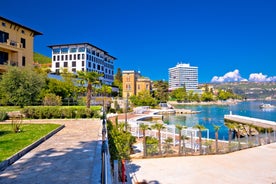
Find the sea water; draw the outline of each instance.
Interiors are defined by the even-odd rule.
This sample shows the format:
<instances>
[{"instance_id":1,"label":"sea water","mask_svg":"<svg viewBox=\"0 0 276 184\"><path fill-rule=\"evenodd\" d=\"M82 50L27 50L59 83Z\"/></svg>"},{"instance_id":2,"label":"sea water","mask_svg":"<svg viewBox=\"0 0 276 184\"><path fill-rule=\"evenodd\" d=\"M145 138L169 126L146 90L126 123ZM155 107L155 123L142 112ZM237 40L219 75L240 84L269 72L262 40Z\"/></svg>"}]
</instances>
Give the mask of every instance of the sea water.
<instances>
[{"instance_id":1,"label":"sea water","mask_svg":"<svg viewBox=\"0 0 276 184\"><path fill-rule=\"evenodd\" d=\"M188 127L192 127L197 124L203 125L205 128L209 129L209 138L215 138L215 134L214 125L220 126L219 133L219 140L228 140L228 128L224 124L224 115L232 113L232 114L250 117L268 120L272 121L276 121L276 108L268 109L261 109L259 106L263 103L269 103L276 106L276 101L243 101L245 102L240 102L236 104L230 105L180 105L175 108L179 108L190 109L194 111L199 111L199 114L190 114L174 115L164 116L164 122L170 124L180 124L184 125ZM206 137L206 132L202 131L202 137Z\"/></svg>"}]
</instances>

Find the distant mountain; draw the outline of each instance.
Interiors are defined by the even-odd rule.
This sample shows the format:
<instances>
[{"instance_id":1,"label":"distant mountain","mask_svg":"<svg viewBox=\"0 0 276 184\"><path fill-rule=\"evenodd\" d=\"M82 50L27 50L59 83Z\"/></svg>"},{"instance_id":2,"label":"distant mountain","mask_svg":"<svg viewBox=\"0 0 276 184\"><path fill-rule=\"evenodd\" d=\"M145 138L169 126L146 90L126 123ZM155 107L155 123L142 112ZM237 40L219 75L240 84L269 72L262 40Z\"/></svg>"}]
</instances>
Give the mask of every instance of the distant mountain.
<instances>
[{"instance_id":1,"label":"distant mountain","mask_svg":"<svg viewBox=\"0 0 276 184\"><path fill-rule=\"evenodd\" d=\"M51 64L52 60L51 62L51 58L36 52L34 52L34 57L33 55L34 59L33 57L35 63L44 64Z\"/></svg>"},{"instance_id":2,"label":"distant mountain","mask_svg":"<svg viewBox=\"0 0 276 184\"><path fill-rule=\"evenodd\" d=\"M276 82L230 82L228 83L216 83L211 85L213 85L215 89L230 89L235 93L240 95L244 97L244 98L251 99L276 99Z\"/></svg>"}]
</instances>

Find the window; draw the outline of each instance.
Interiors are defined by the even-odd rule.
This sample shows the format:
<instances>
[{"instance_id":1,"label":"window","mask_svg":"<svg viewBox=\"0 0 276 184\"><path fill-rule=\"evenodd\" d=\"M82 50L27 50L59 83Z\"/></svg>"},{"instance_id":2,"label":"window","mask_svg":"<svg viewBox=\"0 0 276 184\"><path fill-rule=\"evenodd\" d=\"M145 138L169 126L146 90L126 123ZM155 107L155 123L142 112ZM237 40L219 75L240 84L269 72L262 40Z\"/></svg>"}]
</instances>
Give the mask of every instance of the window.
<instances>
[{"instance_id":1,"label":"window","mask_svg":"<svg viewBox=\"0 0 276 184\"><path fill-rule=\"evenodd\" d=\"M24 55L22 58L22 66L25 66L26 64L26 59Z\"/></svg>"},{"instance_id":2,"label":"window","mask_svg":"<svg viewBox=\"0 0 276 184\"><path fill-rule=\"evenodd\" d=\"M68 55L65 55L65 60L68 60Z\"/></svg>"},{"instance_id":3,"label":"window","mask_svg":"<svg viewBox=\"0 0 276 184\"><path fill-rule=\"evenodd\" d=\"M76 67L76 61L73 61L72 63L72 67Z\"/></svg>"},{"instance_id":4,"label":"window","mask_svg":"<svg viewBox=\"0 0 276 184\"><path fill-rule=\"evenodd\" d=\"M72 60L72 55L70 54L69 56L69 60Z\"/></svg>"},{"instance_id":5,"label":"window","mask_svg":"<svg viewBox=\"0 0 276 184\"><path fill-rule=\"evenodd\" d=\"M76 72L76 68L72 68L72 72Z\"/></svg>"},{"instance_id":6,"label":"window","mask_svg":"<svg viewBox=\"0 0 276 184\"><path fill-rule=\"evenodd\" d=\"M80 60L80 54L77 55L78 60Z\"/></svg>"},{"instance_id":7,"label":"window","mask_svg":"<svg viewBox=\"0 0 276 184\"><path fill-rule=\"evenodd\" d=\"M91 68L91 62L88 62L88 68Z\"/></svg>"},{"instance_id":8,"label":"window","mask_svg":"<svg viewBox=\"0 0 276 184\"><path fill-rule=\"evenodd\" d=\"M56 56L53 56L53 61L56 61Z\"/></svg>"},{"instance_id":9,"label":"window","mask_svg":"<svg viewBox=\"0 0 276 184\"><path fill-rule=\"evenodd\" d=\"M140 85L138 83L138 90L140 90Z\"/></svg>"},{"instance_id":10,"label":"window","mask_svg":"<svg viewBox=\"0 0 276 184\"><path fill-rule=\"evenodd\" d=\"M58 54L57 59L58 62L60 60L60 56Z\"/></svg>"},{"instance_id":11,"label":"window","mask_svg":"<svg viewBox=\"0 0 276 184\"><path fill-rule=\"evenodd\" d=\"M1 31L0 32L0 43L4 43L8 41L6 40L9 39L9 34L5 32Z\"/></svg>"},{"instance_id":12,"label":"window","mask_svg":"<svg viewBox=\"0 0 276 184\"><path fill-rule=\"evenodd\" d=\"M56 68L59 68L60 64L59 62L56 62Z\"/></svg>"},{"instance_id":13,"label":"window","mask_svg":"<svg viewBox=\"0 0 276 184\"><path fill-rule=\"evenodd\" d=\"M60 53L60 49L58 48L54 49L53 48L53 53L56 54Z\"/></svg>"},{"instance_id":14,"label":"window","mask_svg":"<svg viewBox=\"0 0 276 184\"><path fill-rule=\"evenodd\" d=\"M70 52L73 53L77 51L77 48L70 48Z\"/></svg>"},{"instance_id":15,"label":"window","mask_svg":"<svg viewBox=\"0 0 276 184\"><path fill-rule=\"evenodd\" d=\"M64 67L68 67L68 62L64 62Z\"/></svg>"},{"instance_id":16,"label":"window","mask_svg":"<svg viewBox=\"0 0 276 184\"><path fill-rule=\"evenodd\" d=\"M76 60L76 54L74 54L74 60Z\"/></svg>"},{"instance_id":17,"label":"window","mask_svg":"<svg viewBox=\"0 0 276 184\"><path fill-rule=\"evenodd\" d=\"M82 54L82 59L85 59L85 54Z\"/></svg>"},{"instance_id":18,"label":"window","mask_svg":"<svg viewBox=\"0 0 276 184\"><path fill-rule=\"evenodd\" d=\"M0 51L0 64L2 64L2 65L6 63L8 60L8 53Z\"/></svg>"},{"instance_id":19,"label":"window","mask_svg":"<svg viewBox=\"0 0 276 184\"><path fill-rule=\"evenodd\" d=\"M80 52L85 52L85 47L81 47L77 50Z\"/></svg>"},{"instance_id":20,"label":"window","mask_svg":"<svg viewBox=\"0 0 276 184\"><path fill-rule=\"evenodd\" d=\"M23 30L20 31L22 32L20 33L25 34L25 31Z\"/></svg>"},{"instance_id":21,"label":"window","mask_svg":"<svg viewBox=\"0 0 276 184\"><path fill-rule=\"evenodd\" d=\"M96 69L96 65L97 64L93 63L93 68Z\"/></svg>"},{"instance_id":22,"label":"window","mask_svg":"<svg viewBox=\"0 0 276 184\"><path fill-rule=\"evenodd\" d=\"M6 23L4 22L2 22L2 26L5 27L6 27Z\"/></svg>"},{"instance_id":23,"label":"window","mask_svg":"<svg viewBox=\"0 0 276 184\"><path fill-rule=\"evenodd\" d=\"M82 65L83 67L85 63L83 62L85 61L82 61Z\"/></svg>"},{"instance_id":24,"label":"window","mask_svg":"<svg viewBox=\"0 0 276 184\"><path fill-rule=\"evenodd\" d=\"M64 55L61 55L61 61L65 60L64 59Z\"/></svg>"},{"instance_id":25,"label":"window","mask_svg":"<svg viewBox=\"0 0 276 184\"><path fill-rule=\"evenodd\" d=\"M61 48L61 53L68 53L69 48Z\"/></svg>"},{"instance_id":26,"label":"window","mask_svg":"<svg viewBox=\"0 0 276 184\"><path fill-rule=\"evenodd\" d=\"M97 65L97 69L100 70L100 65Z\"/></svg>"},{"instance_id":27,"label":"window","mask_svg":"<svg viewBox=\"0 0 276 184\"><path fill-rule=\"evenodd\" d=\"M22 48L26 48L26 40L23 38L21 38L21 40Z\"/></svg>"},{"instance_id":28,"label":"window","mask_svg":"<svg viewBox=\"0 0 276 184\"><path fill-rule=\"evenodd\" d=\"M59 74L60 73L58 68L57 70L56 68L56 74Z\"/></svg>"}]
</instances>

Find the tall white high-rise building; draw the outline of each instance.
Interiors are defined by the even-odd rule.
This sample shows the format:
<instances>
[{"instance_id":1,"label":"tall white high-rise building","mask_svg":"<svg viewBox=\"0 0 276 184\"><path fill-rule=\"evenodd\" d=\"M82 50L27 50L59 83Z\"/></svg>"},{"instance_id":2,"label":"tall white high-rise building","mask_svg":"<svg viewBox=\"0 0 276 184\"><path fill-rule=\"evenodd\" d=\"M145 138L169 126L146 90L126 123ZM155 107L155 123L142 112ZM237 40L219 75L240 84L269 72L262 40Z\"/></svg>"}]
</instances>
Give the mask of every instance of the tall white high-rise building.
<instances>
[{"instance_id":1,"label":"tall white high-rise building","mask_svg":"<svg viewBox=\"0 0 276 184\"><path fill-rule=\"evenodd\" d=\"M78 71L92 71L97 72L105 75L99 79L105 84L111 85L114 80L114 61L116 58L110 55L105 51L89 43L77 43L73 44L64 44L47 46L52 49L52 65L51 69L52 73L56 73L57 74L61 73L63 69L67 69L70 72L75 73Z\"/></svg>"},{"instance_id":2,"label":"tall white high-rise building","mask_svg":"<svg viewBox=\"0 0 276 184\"><path fill-rule=\"evenodd\" d=\"M177 64L175 67L171 68L169 68L169 90L173 90L179 88L184 87L184 84L187 91L194 90L192 91L197 91L198 87L198 67L192 66L189 65L191 64L184 64L180 63L182 64Z\"/></svg>"}]
</instances>

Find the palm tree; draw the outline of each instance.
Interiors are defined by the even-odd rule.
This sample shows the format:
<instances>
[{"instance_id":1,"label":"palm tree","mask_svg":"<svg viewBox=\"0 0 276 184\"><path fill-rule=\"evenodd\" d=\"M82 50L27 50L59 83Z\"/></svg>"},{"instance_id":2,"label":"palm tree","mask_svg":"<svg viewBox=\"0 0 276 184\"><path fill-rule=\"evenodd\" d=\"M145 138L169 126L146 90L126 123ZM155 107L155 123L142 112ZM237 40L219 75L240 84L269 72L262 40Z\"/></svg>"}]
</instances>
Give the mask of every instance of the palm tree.
<instances>
[{"instance_id":1,"label":"palm tree","mask_svg":"<svg viewBox=\"0 0 276 184\"><path fill-rule=\"evenodd\" d=\"M249 124L248 126L249 132L249 146L252 147L252 128L254 128L253 124Z\"/></svg>"},{"instance_id":2,"label":"palm tree","mask_svg":"<svg viewBox=\"0 0 276 184\"><path fill-rule=\"evenodd\" d=\"M203 125L197 124L194 126L192 127L195 128L199 130L199 149L200 155L204 154L202 152L202 130L206 129Z\"/></svg>"},{"instance_id":3,"label":"palm tree","mask_svg":"<svg viewBox=\"0 0 276 184\"><path fill-rule=\"evenodd\" d=\"M186 128L188 127L178 124L176 126L177 130L178 128L179 134L179 152L178 153L180 156L181 152L181 147L182 133L181 135L182 131L181 133L182 129ZM185 140L184 141L185 143Z\"/></svg>"},{"instance_id":4,"label":"palm tree","mask_svg":"<svg viewBox=\"0 0 276 184\"><path fill-rule=\"evenodd\" d=\"M258 127L256 126L255 128L258 133L258 146L261 146L261 138L260 134L263 129L262 127Z\"/></svg>"},{"instance_id":5,"label":"palm tree","mask_svg":"<svg viewBox=\"0 0 276 184\"><path fill-rule=\"evenodd\" d=\"M230 122L226 122L225 124L228 128L228 141L229 139L228 144L229 152L233 151L231 149L232 134L232 130L236 127L235 126L234 124Z\"/></svg>"},{"instance_id":6,"label":"palm tree","mask_svg":"<svg viewBox=\"0 0 276 184\"><path fill-rule=\"evenodd\" d=\"M185 135L183 135L182 134L181 139L183 139L183 150L186 157L186 151L185 140L188 140L190 138Z\"/></svg>"},{"instance_id":7,"label":"palm tree","mask_svg":"<svg viewBox=\"0 0 276 184\"><path fill-rule=\"evenodd\" d=\"M102 74L100 74L96 72L91 72L77 71L78 75L78 78L82 80L86 81L87 85L87 89L86 106L88 108L90 108L90 106L92 95L91 97L92 93L92 85L100 84L100 79L98 79L104 75Z\"/></svg>"},{"instance_id":8,"label":"palm tree","mask_svg":"<svg viewBox=\"0 0 276 184\"><path fill-rule=\"evenodd\" d=\"M241 146L240 137L241 132L240 131L242 127L242 125L240 124L236 124L236 126L235 126L237 130L238 144L238 150L241 150Z\"/></svg>"},{"instance_id":9,"label":"palm tree","mask_svg":"<svg viewBox=\"0 0 276 184\"><path fill-rule=\"evenodd\" d=\"M143 137L143 153L144 157L147 156L146 147L146 130L149 129L149 126L146 124L143 123L139 125L139 128L142 129Z\"/></svg>"},{"instance_id":10,"label":"palm tree","mask_svg":"<svg viewBox=\"0 0 276 184\"><path fill-rule=\"evenodd\" d=\"M217 125L213 125L215 132L215 141L216 149L216 153L218 153L218 133L220 128L221 127Z\"/></svg>"},{"instance_id":11,"label":"palm tree","mask_svg":"<svg viewBox=\"0 0 276 184\"><path fill-rule=\"evenodd\" d=\"M162 154L161 147L161 130L165 128L164 124L160 123L157 123L153 125L152 126L153 129L157 129L158 131L158 141L159 143L158 142L159 150L159 154L161 155Z\"/></svg>"}]
</instances>

